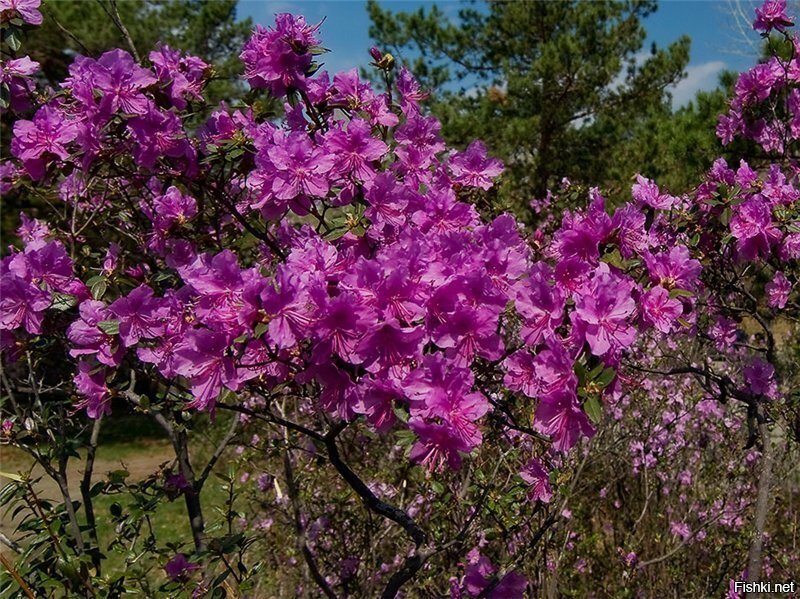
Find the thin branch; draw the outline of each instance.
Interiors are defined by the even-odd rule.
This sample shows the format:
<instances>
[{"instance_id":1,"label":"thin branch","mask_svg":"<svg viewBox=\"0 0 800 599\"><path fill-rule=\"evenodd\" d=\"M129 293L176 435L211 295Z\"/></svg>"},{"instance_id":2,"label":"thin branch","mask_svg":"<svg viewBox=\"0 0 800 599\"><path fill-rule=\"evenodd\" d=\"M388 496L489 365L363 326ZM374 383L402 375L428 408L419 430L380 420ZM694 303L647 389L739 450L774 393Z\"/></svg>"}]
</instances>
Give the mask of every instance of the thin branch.
<instances>
[{"instance_id":1,"label":"thin branch","mask_svg":"<svg viewBox=\"0 0 800 599\"><path fill-rule=\"evenodd\" d=\"M96 0L122 34L131 53L137 63L141 63L141 58L136 48L132 38L127 28L121 20L116 0L107 0L109 5L111 6L111 11L102 0Z\"/></svg>"},{"instance_id":2,"label":"thin branch","mask_svg":"<svg viewBox=\"0 0 800 599\"><path fill-rule=\"evenodd\" d=\"M418 547L427 541L427 535L411 517L404 511L394 506L381 501L369 488L349 467L341 458L335 440L337 436L344 426L337 426L329 433L324 438L330 462L348 484L362 499L368 508L376 513L385 517L401 526Z\"/></svg>"},{"instance_id":3,"label":"thin branch","mask_svg":"<svg viewBox=\"0 0 800 599\"><path fill-rule=\"evenodd\" d=\"M90 439L87 451L86 463L82 480L80 486L80 490L84 505L84 509L89 530L89 535L95 549L99 550L96 521L91 493L91 480L93 472L96 452L102 421L102 413L94 422ZM98 575L101 573L101 561L97 552L93 553L93 562Z\"/></svg>"},{"instance_id":4,"label":"thin branch","mask_svg":"<svg viewBox=\"0 0 800 599\"><path fill-rule=\"evenodd\" d=\"M0 553L0 561L21 589L29 599L36 599L29 586L25 582L11 563L6 556Z\"/></svg>"},{"instance_id":5,"label":"thin branch","mask_svg":"<svg viewBox=\"0 0 800 599\"><path fill-rule=\"evenodd\" d=\"M205 483L212 471L214 467L226 448L234 438L237 432L241 417L241 413L236 413L229 429L225 436L219 444L197 480L195 486L198 493L201 491Z\"/></svg>"}]
</instances>

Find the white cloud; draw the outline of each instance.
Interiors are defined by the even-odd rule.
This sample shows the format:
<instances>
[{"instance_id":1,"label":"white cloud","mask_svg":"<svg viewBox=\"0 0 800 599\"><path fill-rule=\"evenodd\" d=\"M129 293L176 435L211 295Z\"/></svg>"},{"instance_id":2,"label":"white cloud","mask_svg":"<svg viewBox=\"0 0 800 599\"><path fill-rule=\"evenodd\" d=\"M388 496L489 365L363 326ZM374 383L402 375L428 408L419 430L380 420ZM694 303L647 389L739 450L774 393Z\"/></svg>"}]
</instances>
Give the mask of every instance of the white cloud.
<instances>
[{"instance_id":1,"label":"white cloud","mask_svg":"<svg viewBox=\"0 0 800 599\"><path fill-rule=\"evenodd\" d=\"M695 65L691 65L686 68L686 77L669 89L673 96L672 103L674 108L679 108L687 104L694 99L698 91L709 91L717 88L719 75L726 67L726 63L722 61L717 60Z\"/></svg>"}]
</instances>

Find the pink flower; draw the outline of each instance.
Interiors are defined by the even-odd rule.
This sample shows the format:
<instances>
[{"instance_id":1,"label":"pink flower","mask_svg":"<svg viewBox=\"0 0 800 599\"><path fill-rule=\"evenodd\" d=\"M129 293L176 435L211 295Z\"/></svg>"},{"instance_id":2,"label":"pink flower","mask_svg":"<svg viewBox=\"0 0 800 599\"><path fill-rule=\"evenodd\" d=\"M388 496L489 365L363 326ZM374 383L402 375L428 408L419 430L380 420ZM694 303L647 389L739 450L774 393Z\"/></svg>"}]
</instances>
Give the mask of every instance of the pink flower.
<instances>
[{"instance_id":1,"label":"pink flower","mask_svg":"<svg viewBox=\"0 0 800 599\"><path fill-rule=\"evenodd\" d=\"M503 171L503 166L500 160L487 157L486 147L481 141L477 140L471 143L464 153L457 153L450 159L449 166L454 177L453 182L487 190L491 188L493 184L492 179L500 175Z\"/></svg>"},{"instance_id":2,"label":"pink flower","mask_svg":"<svg viewBox=\"0 0 800 599\"><path fill-rule=\"evenodd\" d=\"M755 358L743 371L745 381L752 393L757 395L761 395L774 400L778 398L778 392L777 383L775 379L775 370L772 365L760 358Z\"/></svg>"},{"instance_id":3,"label":"pink flower","mask_svg":"<svg viewBox=\"0 0 800 599\"><path fill-rule=\"evenodd\" d=\"M519 473L521 477L530 487L528 494L528 499L532 501L540 501L544 503L549 503L553 495L552 490L550 485L549 474L543 467L539 460L534 458L528 462L524 468Z\"/></svg>"},{"instance_id":4,"label":"pink flower","mask_svg":"<svg viewBox=\"0 0 800 599\"><path fill-rule=\"evenodd\" d=\"M5 22L18 16L26 23L33 25L41 25L43 21L42 15L39 9L42 0L0 0L0 22Z\"/></svg>"},{"instance_id":5,"label":"pink flower","mask_svg":"<svg viewBox=\"0 0 800 599\"><path fill-rule=\"evenodd\" d=\"M753 24L753 29L767 33L773 29L783 32L786 27L790 27L794 24L790 17L786 14L786 0L766 0L762 5L755 10L756 18Z\"/></svg>"},{"instance_id":6,"label":"pink flower","mask_svg":"<svg viewBox=\"0 0 800 599\"><path fill-rule=\"evenodd\" d=\"M790 294L792 290L791 284L782 271L777 271L774 276L771 282L767 283L765 287L767 294L767 301L769 306L773 308L783 309L786 305Z\"/></svg>"},{"instance_id":7,"label":"pink flower","mask_svg":"<svg viewBox=\"0 0 800 599\"><path fill-rule=\"evenodd\" d=\"M674 329L678 319L681 315L683 311L683 306L679 300L672 298L667 290L660 286L655 286L643 295L640 302L643 318L647 323L652 325L658 330L663 333L670 333Z\"/></svg>"},{"instance_id":8,"label":"pink flower","mask_svg":"<svg viewBox=\"0 0 800 599\"><path fill-rule=\"evenodd\" d=\"M581 436L592 437L595 431L589 422L587 417L578 404L576 396L570 392L560 392L547 399L540 402L535 414L534 428L541 432L552 436L554 449L561 452L565 453L575 445Z\"/></svg>"}]
</instances>

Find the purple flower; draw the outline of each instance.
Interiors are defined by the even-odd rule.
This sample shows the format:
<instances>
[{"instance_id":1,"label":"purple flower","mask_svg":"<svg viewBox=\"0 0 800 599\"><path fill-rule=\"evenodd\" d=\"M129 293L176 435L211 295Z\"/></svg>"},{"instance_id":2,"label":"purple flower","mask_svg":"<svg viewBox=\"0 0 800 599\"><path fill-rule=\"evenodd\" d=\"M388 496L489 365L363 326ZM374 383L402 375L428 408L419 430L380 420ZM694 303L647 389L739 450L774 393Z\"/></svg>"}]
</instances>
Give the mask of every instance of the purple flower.
<instances>
[{"instance_id":1,"label":"purple flower","mask_svg":"<svg viewBox=\"0 0 800 599\"><path fill-rule=\"evenodd\" d=\"M602 271L597 273L590 283L578 293L573 319L584 328L584 334L593 354L600 356L629 347L635 339L636 331L629 321L629 317L635 312L636 306L631 294L633 283L629 280Z\"/></svg>"},{"instance_id":2,"label":"purple flower","mask_svg":"<svg viewBox=\"0 0 800 599\"><path fill-rule=\"evenodd\" d=\"M160 337L165 331L164 319L167 315L167 308L162 306L162 302L157 298L153 298L153 290L145 284L133 290L125 297L120 298L109 306L109 310L119 321L119 331L120 339L125 347L130 347L138 343L141 338L152 339Z\"/></svg>"},{"instance_id":3,"label":"purple flower","mask_svg":"<svg viewBox=\"0 0 800 599\"><path fill-rule=\"evenodd\" d=\"M766 0L762 5L755 10L756 18L753 24L753 29L767 33L773 29L783 32L786 27L790 27L794 24L790 17L786 14L786 0Z\"/></svg>"},{"instance_id":4,"label":"purple flower","mask_svg":"<svg viewBox=\"0 0 800 599\"><path fill-rule=\"evenodd\" d=\"M368 371L374 374L389 372L392 376L401 377L407 373L412 362L420 356L423 344L424 332L421 327L403 328L396 321L387 320L366 333L356 348L354 355Z\"/></svg>"},{"instance_id":5,"label":"purple flower","mask_svg":"<svg viewBox=\"0 0 800 599\"><path fill-rule=\"evenodd\" d=\"M544 469L540 460L532 458L519 473L521 477L530 487L527 498L531 501L540 501L544 503L549 503L553 495L550 483L548 472Z\"/></svg>"},{"instance_id":6,"label":"purple flower","mask_svg":"<svg viewBox=\"0 0 800 599\"><path fill-rule=\"evenodd\" d=\"M0 0L0 22L6 22L18 16L26 23L37 26L42 24L43 18L39 8L42 0Z\"/></svg>"},{"instance_id":7,"label":"purple flower","mask_svg":"<svg viewBox=\"0 0 800 599\"><path fill-rule=\"evenodd\" d=\"M327 175L334 162L334 158L313 145L308 135L302 132L291 132L284 138L276 137L275 144L268 148L267 154L275 172L272 189L276 197L281 200L287 200L292 199L299 195L305 195L322 197L326 196L329 190L329 184Z\"/></svg>"},{"instance_id":8,"label":"purple flower","mask_svg":"<svg viewBox=\"0 0 800 599\"><path fill-rule=\"evenodd\" d=\"M631 193L638 205L660 210L668 210L675 204L675 197L666 194L662 194L656 184L649 179L637 174L636 178L637 182L632 187Z\"/></svg>"},{"instance_id":9,"label":"purple flower","mask_svg":"<svg viewBox=\"0 0 800 599\"><path fill-rule=\"evenodd\" d=\"M318 320L314 328L314 332L319 341L315 351L315 362L319 363L330 357L330 352L334 353L347 360L350 359L360 339L375 321L374 312L359 301L356 295L350 292L344 292L329 301L322 316Z\"/></svg>"},{"instance_id":10,"label":"purple flower","mask_svg":"<svg viewBox=\"0 0 800 599\"><path fill-rule=\"evenodd\" d=\"M106 383L106 376L105 369L86 360L80 360L78 364L78 373L73 380L77 390L85 398L74 406L79 409L85 409L88 417L96 419L103 415L107 415L111 413L110 399L111 395Z\"/></svg>"},{"instance_id":11,"label":"purple flower","mask_svg":"<svg viewBox=\"0 0 800 599\"><path fill-rule=\"evenodd\" d=\"M563 453L569 451L577 442L581 436L592 437L595 431L585 414L578 404L576 396L571 392L560 392L553 395L546 400L541 401L535 413L534 428L541 432L552 436L554 449Z\"/></svg>"},{"instance_id":12,"label":"purple flower","mask_svg":"<svg viewBox=\"0 0 800 599\"><path fill-rule=\"evenodd\" d=\"M268 339L280 348L290 348L299 342L309 331L312 320L310 299L307 294L298 275L288 268L280 268L276 276L277 288L268 285L261 295L265 311L269 317L268 332Z\"/></svg>"},{"instance_id":13,"label":"purple flower","mask_svg":"<svg viewBox=\"0 0 800 599\"><path fill-rule=\"evenodd\" d=\"M765 289L767 293L767 301L769 306L773 308L783 309L785 307L792 289L792 285L782 271L777 271L774 276L771 282L767 283Z\"/></svg>"},{"instance_id":14,"label":"purple flower","mask_svg":"<svg viewBox=\"0 0 800 599\"><path fill-rule=\"evenodd\" d=\"M174 366L176 373L188 378L194 399L187 407L203 410L208 409L213 412L215 402L224 385L231 390L237 390L240 382L232 358L226 355L229 344L226 335L203 329L194 329L186 333L182 343L175 348L175 362Z\"/></svg>"},{"instance_id":15,"label":"purple flower","mask_svg":"<svg viewBox=\"0 0 800 599\"><path fill-rule=\"evenodd\" d=\"M31 77L39 68L39 63L31 60L29 56L0 62L0 83L8 87L9 103L12 110L19 112L27 111L31 105L30 99L35 88L35 84Z\"/></svg>"},{"instance_id":16,"label":"purple flower","mask_svg":"<svg viewBox=\"0 0 800 599\"><path fill-rule=\"evenodd\" d=\"M375 176L375 170L372 163L380 159L387 151L386 144L372 136L371 126L361 118L354 118L347 124L347 130L334 129L326 135L326 150L335 160L331 171L344 176L351 176L365 182L371 181Z\"/></svg>"},{"instance_id":17,"label":"purple flower","mask_svg":"<svg viewBox=\"0 0 800 599\"><path fill-rule=\"evenodd\" d=\"M395 402L402 400L404 396L399 386L390 381L369 381L360 386L359 392L360 400L354 409L356 413L364 414L367 421L376 431L385 433L392 427L396 420L394 409Z\"/></svg>"},{"instance_id":18,"label":"purple flower","mask_svg":"<svg viewBox=\"0 0 800 599\"><path fill-rule=\"evenodd\" d=\"M63 160L69 159L70 153L67 148L67 144L78 136L78 125L74 122L68 121L62 112L52 106L45 106L38 110L32 121L20 120L14 123L11 145L11 151L14 156L21 160L32 179L39 180L44 176L47 164L53 157Z\"/></svg>"},{"instance_id":19,"label":"purple flower","mask_svg":"<svg viewBox=\"0 0 800 599\"><path fill-rule=\"evenodd\" d=\"M541 268L532 272L528 280L519 287L516 294L515 307L523 319L523 326L521 332L522 337L527 345L535 346L551 335L556 328L560 325L563 319L565 297L559 288L550 285L548 273Z\"/></svg>"},{"instance_id":20,"label":"purple flower","mask_svg":"<svg viewBox=\"0 0 800 599\"><path fill-rule=\"evenodd\" d=\"M653 326L659 331L666 334L672 332L675 327L677 320L681 315L683 311L683 306L678 299L670 298L669 291L660 286L655 286L643 295L640 302L642 314L644 321Z\"/></svg>"},{"instance_id":21,"label":"purple flower","mask_svg":"<svg viewBox=\"0 0 800 599\"><path fill-rule=\"evenodd\" d=\"M737 339L737 322L733 320L723 317L719 317L709 331L709 335L715 343L716 347L719 351L725 351L731 348Z\"/></svg>"},{"instance_id":22,"label":"purple flower","mask_svg":"<svg viewBox=\"0 0 800 599\"><path fill-rule=\"evenodd\" d=\"M276 15L275 28L266 29L258 25L251 37L245 44L240 57L245 67L244 77L253 88L267 88L273 96L281 96L291 87L302 89L306 88L306 72L311 65L313 57L309 51L310 47L320 43L315 34L320 25L311 26L307 25L304 18L286 13Z\"/></svg>"},{"instance_id":23,"label":"purple flower","mask_svg":"<svg viewBox=\"0 0 800 599\"><path fill-rule=\"evenodd\" d=\"M186 582L193 572L202 568L200 564L188 561L186 554L180 553L168 561L164 568L165 572L170 580L174 582Z\"/></svg>"},{"instance_id":24,"label":"purple flower","mask_svg":"<svg viewBox=\"0 0 800 599\"><path fill-rule=\"evenodd\" d=\"M166 157L174 159L181 159L181 164L185 173L190 176L196 171L196 154L192 146L187 139L181 120L175 113L161 110L151 103L148 110L144 114L128 120L128 126L134 139L133 154L138 165L147 168L152 168L160 157Z\"/></svg>"},{"instance_id":25,"label":"purple flower","mask_svg":"<svg viewBox=\"0 0 800 599\"><path fill-rule=\"evenodd\" d=\"M130 54L120 49L115 49L105 53L90 67L92 72L94 87L102 93L100 108L104 114L112 114L120 111L127 114L146 115L152 102L142 93L143 89L155 84L157 80L150 71L137 65Z\"/></svg>"},{"instance_id":26,"label":"purple flower","mask_svg":"<svg viewBox=\"0 0 800 599\"><path fill-rule=\"evenodd\" d=\"M676 245L668 251L653 255L646 252L643 256L652 282L669 290L676 288L686 290L695 290L697 286L702 267L698 260L692 259L688 248L683 245Z\"/></svg>"},{"instance_id":27,"label":"purple flower","mask_svg":"<svg viewBox=\"0 0 800 599\"><path fill-rule=\"evenodd\" d=\"M453 175L455 183L480 188L486 190L490 189L493 184L492 179L500 175L503 171L503 166L501 161L497 159L487 159L487 153L484 144L478 140L474 140L463 153L455 153L449 162L449 168Z\"/></svg>"},{"instance_id":28,"label":"purple flower","mask_svg":"<svg viewBox=\"0 0 800 599\"><path fill-rule=\"evenodd\" d=\"M438 346L449 350L448 355L454 357L456 367L468 367L476 355L492 360L497 359L502 352L503 347L502 340L496 332L498 317L496 311L486 308L473 309L469 307L459 307L454 312L447 315L443 323L439 325L433 333L432 338Z\"/></svg>"},{"instance_id":29,"label":"purple flower","mask_svg":"<svg viewBox=\"0 0 800 599\"><path fill-rule=\"evenodd\" d=\"M165 87L174 106L179 109L185 109L188 99L202 100L201 91L209 65L199 58L194 56L181 56L180 50L173 50L166 45L160 45L157 49L149 54L156 75L161 86Z\"/></svg>"},{"instance_id":30,"label":"purple flower","mask_svg":"<svg viewBox=\"0 0 800 599\"><path fill-rule=\"evenodd\" d=\"M13 330L23 327L28 333L37 335L42 333L42 324L45 310L50 306L51 302L50 294L31 283L11 273L4 273L0 278L0 329Z\"/></svg>"},{"instance_id":31,"label":"purple flower","mask_svg":"<svg viewBox=\"0 0 800 599\"><path fill-rule=\"evenodd\" d=\"M99 323L112 320L112 314L103 302L91 300L87 300L80 303L79 310L80 318L75 320L67 329L67 337L74 346L69 352L71 357L86 356L93 356L102 364L113 367L118 366L124 353L124 349L119 344L114 336L108 334L99 327Z\"/></svg>"},{"instance_id":32,"label":"purple flower","mask_svg":"<svg viewBox=\"0 0 800 599\"><path fill-rule=\"evenodd\" d=\"M778 398L778 390L775 378L775 370L773 366L760 358L755 358L743 371L745 381L748 387L753 394L760 395L774 400Z\"/></svg>"},{"instance_id":33,"label":"purple flower","mask_svg":"<svg viewBox=\"0 0 800 599\"><path fill-rule=\"evenodd\" d=\"M769 205L759 196L754 196L735 208L730 223L730 230L733 237L737 239L737 250L743 260L754 260L770 253L772 245L780 242L782 235L772 221L772 215Z\"/></svg>"},{"instance_id":34,"label":"purple flower","mask_svg":"<svg viewBox=\"0 0 800 599\"><path fill-rule=\"evenodd\" d=\"M462 459L460 453L468 453L472 449L461 436L457 434L448 424L438 424L427 422L420 418L411 418L408 423L409 427L419 438L412 447L409 458L413 461L421 464L432 471L441 471L446 463L454 470L460 469Z\"/></svg>"}]
</instances>

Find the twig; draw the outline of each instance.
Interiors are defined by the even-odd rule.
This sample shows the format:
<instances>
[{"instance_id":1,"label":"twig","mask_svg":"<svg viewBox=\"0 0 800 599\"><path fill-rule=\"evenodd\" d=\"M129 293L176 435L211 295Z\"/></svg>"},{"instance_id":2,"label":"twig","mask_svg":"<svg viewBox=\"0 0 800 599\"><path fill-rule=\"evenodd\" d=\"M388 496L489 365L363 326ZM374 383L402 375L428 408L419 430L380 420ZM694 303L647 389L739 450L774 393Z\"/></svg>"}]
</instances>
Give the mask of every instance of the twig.
<instances>
[{"instance_id":1,"label":"twig","mask_svg":"<svg viewBox=\"0 0 800 599\"><path fill-rule=\"evenodd\" d=\"M6 556L0 553L0 562L14 579L28 598L31 599L36 599L29 586L25 582L11 563Z\"/></svg>"},{"instance_id":2,"label":"twig","mask_svg":"<svg viewBox=\"0 0 800 599\"><path fill-rule=\"evenodd\" d=\"M141 58L135 46L132 38L128 30L120 18L119 11L117 5L116 0L107 0L113 10L109 10L106 6L103 0L97 0L97 1L122 34L132 55L137 63L141 63Z\"/></svg>"},{"instance_id":3,"label":"twig","mask_svg":"<svg viewBox=\"0 0 800 599\"><path fill-rule=\"evenodd\" d=\"M218 446L195 483L195 487L198 493L201 491L206 481L213 470L214 467L226 448L236 435L241 416L241 413L236 413L229 429L227 433Z\"/></svg>"}]
</instances>

